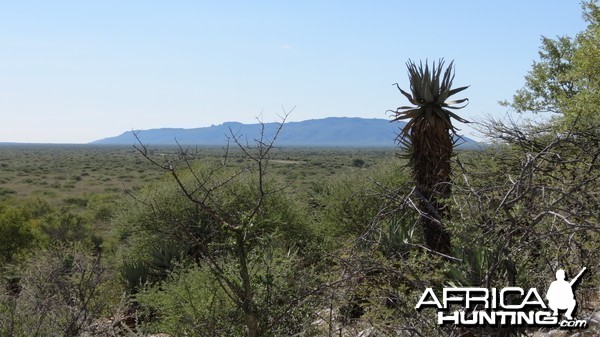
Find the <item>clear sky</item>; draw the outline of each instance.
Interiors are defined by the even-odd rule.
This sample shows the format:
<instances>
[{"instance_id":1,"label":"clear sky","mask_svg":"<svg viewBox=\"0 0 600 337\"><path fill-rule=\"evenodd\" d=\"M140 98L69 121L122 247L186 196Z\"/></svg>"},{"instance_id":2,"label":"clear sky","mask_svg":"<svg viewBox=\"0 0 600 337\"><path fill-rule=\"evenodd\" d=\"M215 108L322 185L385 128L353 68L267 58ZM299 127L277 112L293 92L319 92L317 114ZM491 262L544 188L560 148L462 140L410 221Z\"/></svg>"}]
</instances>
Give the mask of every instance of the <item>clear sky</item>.
<instances>
[{"instance_id":1,"label":"clear sky","mask_svg":"<svg viewBox=\"0 0 600 337\"><path fill-rule=\"evenodd\" d=\"M37 0L0 0L0 142L83 143L137 129L168 127L193 128L230 121L253 122L261 112L265 122L276 121L283 108L296 107L289 119L293 121L338 116L390 118L386 111L408 103L392 84L398 82L407 90L406 60L455 60L455 86L472 86L457 96L470 98L470 105L459 112L468 119L489 114L502 115L507 111L496 102L509 97L524 84L523 78L537 57L541 36L573 35L585 28L579 2L575 0L433 1L329 1L325 0L233 1ZM469 136L470 130L459 126Z\"/></svg>"}]
</instances>

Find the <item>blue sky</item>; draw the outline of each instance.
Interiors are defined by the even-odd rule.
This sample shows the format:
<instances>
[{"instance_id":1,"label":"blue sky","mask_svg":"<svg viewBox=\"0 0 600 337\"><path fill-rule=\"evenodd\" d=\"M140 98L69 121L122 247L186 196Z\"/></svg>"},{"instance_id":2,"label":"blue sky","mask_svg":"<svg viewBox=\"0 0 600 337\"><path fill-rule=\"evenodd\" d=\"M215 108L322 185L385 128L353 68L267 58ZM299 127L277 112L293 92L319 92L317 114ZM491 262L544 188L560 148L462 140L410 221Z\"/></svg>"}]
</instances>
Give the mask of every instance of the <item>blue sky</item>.
<instances>
[{"instance_id":1,"label":"blue sky","mask_svg":"<svg viewBox=\"0 0 600 337\"><path fill-rule=\"evenodd\" d=\"M541 36L574 35L585 28L579 2L574 0L488 1L311 1L150 1L66 1L0 0L0 142L81 143L119 134L127 130L166 127L198 127L230 121L253 122L260 113L266 122L275 121L284 109L296 108L290 117L291 121L338 116L389 118L388 110L407 103L392 84L396 82L408 89L405 61L443 58L456 64L455 86L471 85L459 98L470 97L470 106L460 111L468 120L487 115L504 115L508 111L496 102L508 98L523 85L523 78L537 57ZM468 135L472 134L468 127L458 126Z\"/></svg>"}]
</instances>

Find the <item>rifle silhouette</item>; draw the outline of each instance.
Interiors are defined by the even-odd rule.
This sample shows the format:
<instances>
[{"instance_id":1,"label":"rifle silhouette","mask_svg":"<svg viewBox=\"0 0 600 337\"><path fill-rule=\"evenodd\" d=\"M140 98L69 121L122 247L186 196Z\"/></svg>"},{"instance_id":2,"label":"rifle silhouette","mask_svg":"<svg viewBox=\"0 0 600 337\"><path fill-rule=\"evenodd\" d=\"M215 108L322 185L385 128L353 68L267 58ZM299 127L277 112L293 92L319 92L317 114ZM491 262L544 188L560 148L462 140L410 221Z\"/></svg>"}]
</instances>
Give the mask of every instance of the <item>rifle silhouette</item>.
<instances>
[{"instance_id":1,"label":"rifle silhouette","mask_svg":"<svg viewBox=\"0 0 600 337\"><path fill-rule=\"evenodd\" d=\"M572 287L573 285L584 272L586 269L586 267L582 267L584 268L579 272L580 273L576 276L569 282Z\"/></svg>"}]
</instances>

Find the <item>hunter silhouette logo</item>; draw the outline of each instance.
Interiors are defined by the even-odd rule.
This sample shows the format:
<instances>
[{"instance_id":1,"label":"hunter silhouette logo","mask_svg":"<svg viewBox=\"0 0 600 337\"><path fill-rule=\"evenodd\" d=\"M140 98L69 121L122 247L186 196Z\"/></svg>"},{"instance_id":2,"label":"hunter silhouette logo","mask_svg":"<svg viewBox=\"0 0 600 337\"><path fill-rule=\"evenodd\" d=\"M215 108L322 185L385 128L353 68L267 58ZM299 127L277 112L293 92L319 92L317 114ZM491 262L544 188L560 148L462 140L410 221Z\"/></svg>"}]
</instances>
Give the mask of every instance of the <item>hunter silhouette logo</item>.
<instances>
[{"instance_id":1,"label":"hunter silhouette logo","mask_svg":"<svg viewBox=\"0 0 600 337\"><path fill-rule=\"evenodd\" d=\"M425 289L415 308L419 310L429 307L437 309L437 321L438 325L451 324L462 326L538 326L542 327L559 326L563 328L584 328L588 325L586 320L574 320L572 316L577 304L574 296L573 287L585 271L585 267L570 281L565 281L565 272L561 269L556 272L556 280L551 283L546 294L547 304L541 297L536 288L524 289L519 287L493 288L462 287L444 288L440 300L431 287ZM565 320L559 320L559 311L564 311Z\"/></svg>"},{"instance_id":2,"label":"hunter silhouette logo","mask_svg":"<svg viewBox=\"0 0 600 337\"><path fill-rule=\"evenodd\" d=\"M553 316L558 316L558 310L566 310L565 316L568 320L572 320L572 313L576 306L576 303L572 287L579 278L585 272L586 268L584 267L576 277L569 282L565 281L565 272L561 269L557 270L556 275L556 281L552 282L547 292L546 298L548 299L548 305L553 311Z\"/></svg>"}]
</instances>

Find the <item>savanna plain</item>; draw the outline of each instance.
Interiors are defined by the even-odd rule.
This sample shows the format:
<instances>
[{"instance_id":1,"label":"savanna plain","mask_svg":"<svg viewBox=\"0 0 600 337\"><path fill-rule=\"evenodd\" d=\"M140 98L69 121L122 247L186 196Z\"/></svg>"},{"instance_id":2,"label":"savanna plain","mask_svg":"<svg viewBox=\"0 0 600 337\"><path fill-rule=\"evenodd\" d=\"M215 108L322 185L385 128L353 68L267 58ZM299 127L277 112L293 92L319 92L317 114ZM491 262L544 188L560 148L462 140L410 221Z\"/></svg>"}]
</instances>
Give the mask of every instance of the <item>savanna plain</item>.
<instances>
[{"instance_id":1,"label":"savanna plain","mask_svg":"<svg viewBox=\"0 0 600 337\"><path fill-rule=\"evenodd\" d=\"M451 335L457 329L436 325L435 311L413 309L424 288L462 285L499 287L516 284L546 289L557 260L573 275L580 266L598 266L598 232L551 216L538 216L561 191L550 191L547 179L560 179L570 186L588 172L585 165L576 163L524 162L519 146L497 146L475 151L457 151L453 157L453 197L447 201L454 215L447 226L452 235L453 256L435 254L425 246L408 158L398 148L281 148L259 143L253 146L205 147L114 147L83 145L0 145L0 258L1 268L0 336L224 336L247 335L250 316L265 336L358 335L362 333L398 335ZM597 307L597 285L585 281L578 289L579 313L588 314ZM585 178L572 205L585 206L597 193ZM492 330L463 328L460 332L488 334ZM511 334L525 333L524 327L513 327ZM559 165L564 171L550 170L548 165ZM541 172L529 177L529 169Z\"/></svg>"}]
</instances>

